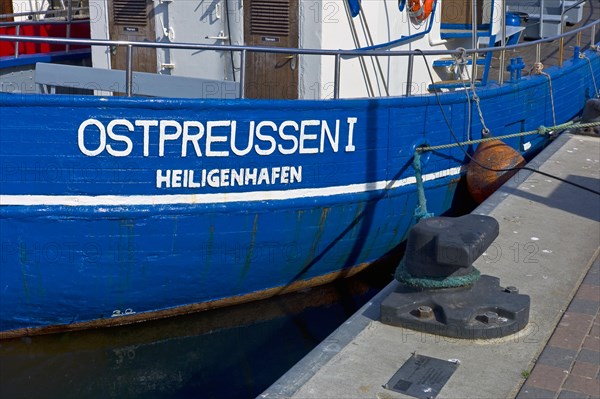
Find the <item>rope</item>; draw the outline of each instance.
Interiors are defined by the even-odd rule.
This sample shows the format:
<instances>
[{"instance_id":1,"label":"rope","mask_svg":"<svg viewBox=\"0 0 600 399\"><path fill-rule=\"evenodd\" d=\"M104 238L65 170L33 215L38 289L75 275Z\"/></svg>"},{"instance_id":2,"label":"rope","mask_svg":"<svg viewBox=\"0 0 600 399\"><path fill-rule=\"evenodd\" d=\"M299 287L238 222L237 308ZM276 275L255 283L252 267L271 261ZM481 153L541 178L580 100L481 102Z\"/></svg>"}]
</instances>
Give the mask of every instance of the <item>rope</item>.
<instances>
[{"instance_id":1,"label":"rope","mask_svg":"<svg viewBox=\"0 0 600 399\"><path fill-rule=\"evenodd\" d=\"M484 136L485 137L489 135L490 131L487 127L483 116L480 104L480 99L476 92L474 82L474 78L472 81L469 75L468 68L466 71L468 79L470 82L470 88L472 92L473 100L475 101L477 108L480 121L483 127L482 132ZM463 84L464 86L464 82L463 80ZM466 91L466 86L465 89Z\"/></svg>"},{"instance_id":2,"label":"rope","mask_svg":"<svg viewBox=\"0 0 600 399\"><path fill-rule=\"evenodd\" d=\"M536 62L533 67L533 72L536 74L540 75L544 75L548 79L549 85L550 96L553 121L554 126L556 126L556 121L555 110L553 92L551 76L547 73L543 71L544 65L540 62Z\"/></svg>"},{"instance_id":3,"label":"rope","mask_svg":"<svg viewBox=\"0 0 600 399\"><path fill-rule=\"evenodd\" d=\"M461 51L457 57L457 65L462 65L462 70L464 70L470 83L469 88L471 90L473 99L475 102L478 111L478 115L481 123L483 127L482 132L483 136L485 137L489 136L490 132L485 123L480 104L480 99L476 92L475 87L474 80L472 80L469 73L468 68L465 68L466 62L466 50L463 48L458 48L459 51ZM468 115L467 140L470 141L472 136L471 135L471 123L472 115L471 100L471 96L469 96L467 87L464 80L462 78L462 71L461 74L461 80L465 94L466 94L469 112Z\"/></svg>"},{"instance_id":4,"label":"rope","mask_svg":"<svg viewBox=\"0 0 600 399\"><path fill-rule=\"evenodd\" d=\"M582 59L586 59L589 65L590 69L591 76L593 83L597 99L598 98L600 98L600 93L597 86L591 61L585 54L581 53L580 53L579 57Z\"/></svg>"},{"instance_id":5,"label":"rope","mask_svg":"<svg viewBox=\"0 0 600 399\"><path fill-rule=\"evenodd\" d=\"M452 288L469 286L474 284L480 277L480 271L474 267L472 271L469 274L462 276L432 277L415 277L406 270L405 260L403 259L396 270L394 278L400 282L411 287L427 289Z\"/></svg>"},{"instance_id":6,"label":"rope","mask_svg":"<svg viewBox=\"0 0 600 399\"><path fill-rule=\"evenodd\" d=\"M461 146L466 146L494 140L500 140L534 134L546 135L550 132L561 131L569 129L579 129L600 126L600 122L580 123L567 122L567 123L562 124L555 127L548 127L540 126L538 129L524 132L504 135L502 136L486 137L479 139L434 146L425 146L419 147L415 150L419 152L434 151L441 149L446 149Z\"/></svg>"},{"instance_id":7,"label":"rope","mask_svg":"<svg viewBox=\"0 0 600 399\"><path fill-rule=\"evenodd\" d=\"M463 72L466 71L467 59L466 52L465 48L461 47L457 49L461 52L456 57L456 63L457 69L455 72L455 76L457 80L461 80L463 87L464 92L466 96L468 109L467 134L467 140L470 141L472 137L471 132L472 118L472 114L471 97L470 97L466 86L462 77ZM467 77L470 81L470 78L467 70Z\"/></svg>"},{"instance_id":8,"label":"rope","mask_svg":"<svg viewBox=\"0 0 600 399\"><path fill-rule=\"evenodd\" d=\"M434 214L427 212L426 198L424 190L424 186L422 176L421 155L419 151L415 151L413 159L413 168L415 172L416 183L418 196L418 205L415 210L415 217L417 222L424 218L432 217Z\"/></svg>"},{"instance_id":9,"label":"rope","mask_svg":"<svg viewBox=\"0 0 600 399\"><path fill-rule=\"evenodd\" d=\"M476 94L474 85L471 82L471 89L473 94L473 98L476 104L480 121L483 127L483 132L484 136L488 136L490 132L485 123L485 122L480 105L480 99L478 95Z\"/></svg>"},{"instance_id":10,"label":"rope","mask_svg":"<svg viewBox=\"0 0 600 399\"><path fill-rule=\"evenodd\" d=\"M473 95L473 98L476 104L481 124L482 124L483 128L483 134L488 136L490 132L485 123L483 115L481 110L480 103L480 99L478 95L476 94L474 85L472 83L471 86L472 91Z\"/></svg>"}]
</instances>

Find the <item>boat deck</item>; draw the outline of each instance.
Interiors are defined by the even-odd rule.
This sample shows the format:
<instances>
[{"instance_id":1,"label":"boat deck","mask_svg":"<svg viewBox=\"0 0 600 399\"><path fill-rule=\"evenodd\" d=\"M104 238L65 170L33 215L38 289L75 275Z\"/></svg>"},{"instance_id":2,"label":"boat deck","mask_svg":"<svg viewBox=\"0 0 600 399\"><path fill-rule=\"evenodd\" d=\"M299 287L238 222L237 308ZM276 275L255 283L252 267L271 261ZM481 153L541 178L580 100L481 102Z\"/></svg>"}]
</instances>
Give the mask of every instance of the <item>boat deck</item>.
<instances>
[{"instance_id":1,"label":"boat deck","mask_svg":"<svg viewBox=\"0 0 600 399\"><path fill-rule=\"evenodd\" d=\"M563 59L565 61L573 58L575 47L579 46L581 50L589 49L592 42L591 34L591 30L586 30L579 35L573 35L566 38L564 42ZM536 50L535 46L531 46L524 49L519 49L506 52L506 60L505 65L509 64L511 58L518 57L522 57L525 64L523 72L523 76L530 74L536 61ZM563 31L567 32L585 25L594 21L600 19L600 2L593 0L584 2L583 20L572 26L566 25ZM540 61L546 68L552 66L559 65L560 54L558 40L556 45L542 45L540 49ZM495 53L493 57L489 74L491 80L499 80L500 53ZM510 80L510 73L504 68L503 75L504 81ZM600 29L596 30L594 43L600 42ZM478 74L479 78L483 72L483 67L479 66Z\"/></svg>"},{"instance_id":2,"label":"boat deck","mask_svg":"<svg viewBox=\"0 0 600 399\"><path fill-rule=\"evenodd\" d=\"M600 300L600 283L598 279L600 231L600 205L597 195L541 175L520 172L473 212L494 217L500 223L500 235L492 245L496 253L481 257L475 263L482 273L498 277L502 286L516 286L521 293L531 296L531 310L528 327L514 335L488 340L464 340L427 334L383 324L378 321L380 304L398 285L393 282L259 397L264 398L399 398L408 397L382 387L414 353L445 360L458 359L461 363L437 397L444 398L535 398L556 397L559 391L579 392L581 397L596 397L600 394L597 374L600 363L597 342ZM528 165L596 190L600 187L600 138L564 133ZM595 369L591 377L582 376L580 370ZM585 345L593 345L582 350L582 342L588 337ZM519 392L528 374L530 378Z\"/></svg>"}]
</instances>

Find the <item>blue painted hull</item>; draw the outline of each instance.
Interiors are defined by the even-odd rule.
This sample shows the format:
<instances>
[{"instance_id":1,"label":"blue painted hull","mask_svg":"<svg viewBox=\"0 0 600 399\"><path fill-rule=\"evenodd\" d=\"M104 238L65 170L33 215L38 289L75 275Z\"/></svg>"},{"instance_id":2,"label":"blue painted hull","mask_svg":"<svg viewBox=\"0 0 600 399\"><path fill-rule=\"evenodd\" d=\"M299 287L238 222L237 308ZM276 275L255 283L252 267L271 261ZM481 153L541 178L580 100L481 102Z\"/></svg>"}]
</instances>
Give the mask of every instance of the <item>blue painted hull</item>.
<instances>
[{"instance_id":1,"label":"blue painted hull","mask_svg":"<svg viewBox=\"0 0 600 399\"><path fill-rule=\"evenodd\" d=\"M10 334L13 330L79 324L137 320L200 304L252 299L329 276L342 275L355 266L375 261L399 244L414 221L416 190L411 162L415 146L453 143L434 96L386 99L306 101L135 99L1 94L0 103L1 206L0 331ZM478 91L487 125L495 136L553 125L551 103L546 77L533 77L499 87L489 86ZM438 215L450 209L465 157L459 148L426 154L423 163L428 210ZM562 69L550 69L558 124L577 116L594 90L588 61L566 62ZM450 93L439 96L455 132L465 141L469 110L463 93ZM507 141L522 153L539 149L546 139L533 135ZM600 82L600 59L589 53L596 79ZM472 132L481 132L479 120L472 120Z\"/></svg>"}]
</instances>

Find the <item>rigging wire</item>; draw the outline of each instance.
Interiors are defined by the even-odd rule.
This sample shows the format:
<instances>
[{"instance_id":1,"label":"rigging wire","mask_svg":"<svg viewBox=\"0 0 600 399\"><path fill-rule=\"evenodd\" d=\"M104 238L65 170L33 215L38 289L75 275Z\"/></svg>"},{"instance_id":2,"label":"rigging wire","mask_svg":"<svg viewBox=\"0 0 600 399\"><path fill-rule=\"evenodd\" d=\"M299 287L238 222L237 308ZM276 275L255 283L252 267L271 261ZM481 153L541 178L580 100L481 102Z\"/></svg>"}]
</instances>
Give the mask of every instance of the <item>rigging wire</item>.
<instances>
[{"instance_id":1,"label":"rigging wire","mask_svg":"<svg viewBox=\"0 0 600 399\"><path fill-rule=\"evenodd\" d=\"M359 63L361 67L362 72L366 82L367 90L369 97L375 97L373 86L367 69L366 64L364 57L359 57ZM356 48L359 48L360 44L359 43L358 34L352 18L351 13L348 2L344 0L345 9L353 39Z\"/></svg>"},{"instance_id":2,"label":"rigging wire","mask_svg":"<svg viewBox=\"0 0 600 399\"><path fill-rule=\"evenodd\" d=\"M229 4L228 6L229 0L225 0L224 3L225 3L225 7L226 19L229 45L233 45L232 40L231 30L230 19ZM232 70L233 81L236 82L236 76L235 78L236 69L234 61L234 56L233 51L229 51L230 55Z\"/></svg>"},{"instance_id":3,"label":"rigging wire","mask_svg":"<svg viewBox=\"0 0 600 399\"><path fill-rule=\"evenodd\" d=\"M445 112L437 91L438 90L434 90L435 97L439 106L444 120L453 138L463 153L473 162L482 168L494 172L505 172L525 170L543 175L571 185L581 189L595 194L600 196L600 191L590 188L542 171L526 166L521 166L508 168L498 169L493 168L483 165L476 160L467 152L454 132ZM419 49L414 50L419 52L425 61L425 64L432 84L435 84L431 70L424 53Z\"/></svg>"},{"instance_id":4,"label":"rigging wire","mask_svg":"<svg viewBox=\"0 0 600 399\"><path fill-rule=\"evenodd\" d=\"M369 25L361 5L359 2L360 7L360 11L359 16L367 34L368 42L369 47L374 45L374 43L369 26ZM383 87L387 96L389 96L389 91L387 83L380 62L379 57L373 57L376 64L381 77Z\"/></svg>"}]
</instances>

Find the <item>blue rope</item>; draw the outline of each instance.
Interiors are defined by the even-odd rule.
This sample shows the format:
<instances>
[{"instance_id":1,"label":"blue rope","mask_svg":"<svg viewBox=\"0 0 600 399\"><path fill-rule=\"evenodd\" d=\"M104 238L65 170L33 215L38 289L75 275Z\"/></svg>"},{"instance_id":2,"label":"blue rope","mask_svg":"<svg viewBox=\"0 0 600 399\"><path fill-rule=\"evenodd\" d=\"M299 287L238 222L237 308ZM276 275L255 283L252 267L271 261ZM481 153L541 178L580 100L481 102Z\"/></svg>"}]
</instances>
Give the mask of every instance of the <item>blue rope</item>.
<instances>
[{"instance_id":1,"label":"blue rope","mask_svg":"<svg viewBox=\"0 0 600 399\"><path fill-rule=\"evenodd\" d=\"M421 155L419 151L415 151L413 159L413 168L415 172L416 182L418 197L418 205L415 210L415 217L417 222L424 218L431 217L435 215L427 211L426 199L424 189L424 185L422 175Z\"/></svg>"}]
</instances>

